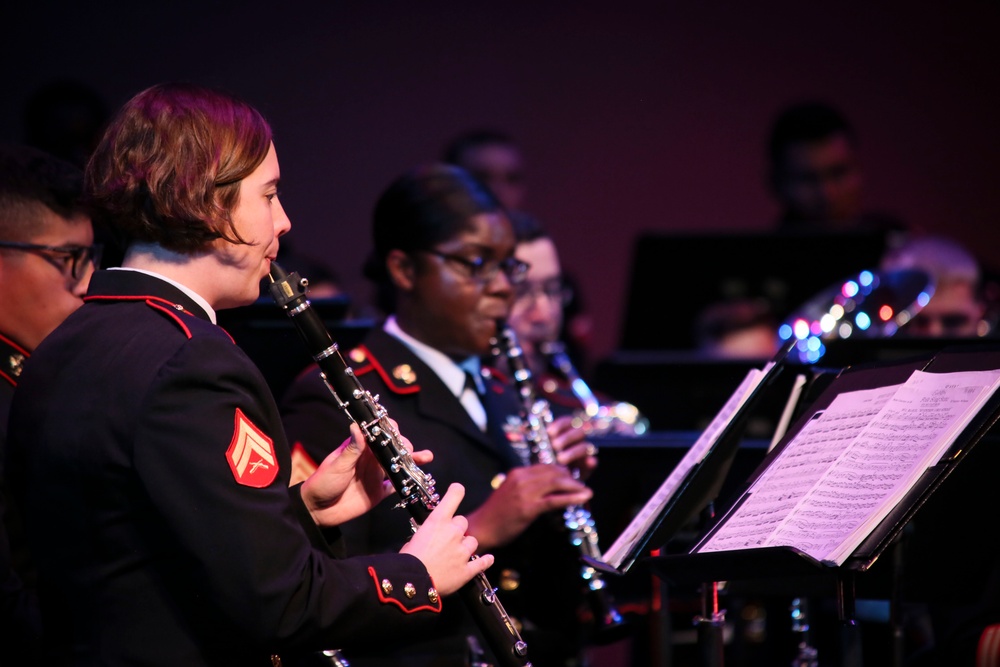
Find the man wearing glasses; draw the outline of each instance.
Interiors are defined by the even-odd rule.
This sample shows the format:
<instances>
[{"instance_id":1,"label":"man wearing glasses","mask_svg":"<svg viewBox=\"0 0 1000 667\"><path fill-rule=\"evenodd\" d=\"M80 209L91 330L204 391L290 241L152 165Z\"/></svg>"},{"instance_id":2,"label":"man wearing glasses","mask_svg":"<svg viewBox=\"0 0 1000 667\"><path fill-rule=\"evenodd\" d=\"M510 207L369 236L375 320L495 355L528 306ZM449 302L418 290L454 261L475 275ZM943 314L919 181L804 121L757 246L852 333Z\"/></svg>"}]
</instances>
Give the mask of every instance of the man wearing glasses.
<instances>
[{"instance_id":1,"label":"man wearing glasses","mask_svg":"<svg viewBox=\"0 0 1000 667\"><path fill-rule=\"evenodd\" d=\"M924 270L933 281L933 293L930 299L898 333L898 337L941 338L975 338L987 336L994 337L993 324L983 294L982 271L978 260L970 250L955 238L938 234L926 234L913 237L904 243L887 251L879 267L884 271L915 269Z\"/></svg>"},{"instance_id":2,"label":"man wearing glasses","mask_svg":"<svg viewBox=\"0 0 1000 667\"><path fill-rule=\"evenodd\" d=\"M83 303L82 299L100 256L100 247L95 245L91 219L82 200L82 173L76 166L26 146L0 146L0 462L2 466L10 404L23 365L38 343ZM33 592L33 573L23 542L19 518L0 508L5 517L0 536L0 645L13 664L33 664L41 629Z\"/></svg>"}]
</instances>

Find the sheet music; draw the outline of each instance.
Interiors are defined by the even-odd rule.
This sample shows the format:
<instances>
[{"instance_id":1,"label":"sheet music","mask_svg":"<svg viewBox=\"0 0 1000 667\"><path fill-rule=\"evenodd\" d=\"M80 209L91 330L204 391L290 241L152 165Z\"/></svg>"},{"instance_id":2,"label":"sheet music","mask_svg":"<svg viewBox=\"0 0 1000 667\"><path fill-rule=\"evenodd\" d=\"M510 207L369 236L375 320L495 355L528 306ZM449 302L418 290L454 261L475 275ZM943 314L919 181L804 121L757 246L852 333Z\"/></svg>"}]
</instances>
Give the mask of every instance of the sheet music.
<instances>
[{"instance_id":1,"label":"sheet music","mask_svg":"<svg viewBox=\"0 0 1000 667\"><path fill-rule=\"evenodd\" d=\"M604 562L618 569L647 532L652 521L656 520L692 468L704 459L724 428L729 424L735 414L773 365L772 361L763 370L751 369L723 407L688 450L658 489L604 554Z\"/></svg>"},{"instance_id":2,"label":"sheet music","mask_svg":"<svg viewBox=\"0 0 1000 667\"><path fill-rule=\"evenodd\" d=\"M718 530L695 550L701 552L773 546L792 546L820 561L841 565L916 482L925 469L937 463L999 384L1000 370L951 373L915 372L901 385L842 393L823 411L815 415L785 447L749 489L743 500L720 522Z\"/></svg>"}]
</instances>

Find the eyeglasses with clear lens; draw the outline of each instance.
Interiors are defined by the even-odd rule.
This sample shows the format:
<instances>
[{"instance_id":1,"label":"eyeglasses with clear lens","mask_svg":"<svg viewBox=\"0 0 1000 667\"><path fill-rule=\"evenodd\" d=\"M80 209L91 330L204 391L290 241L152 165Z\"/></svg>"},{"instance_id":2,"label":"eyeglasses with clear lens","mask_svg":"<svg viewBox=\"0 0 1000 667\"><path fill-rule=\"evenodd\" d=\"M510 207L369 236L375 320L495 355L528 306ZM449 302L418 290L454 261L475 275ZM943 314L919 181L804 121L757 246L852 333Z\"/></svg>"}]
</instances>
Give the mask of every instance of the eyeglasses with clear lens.
<instances>
[{"instance_id":1,"label":"eyeglasses with clear lens","mask_svg":"<svg viewBox=\"0 0 1000 667\"><path fill-rule=\"evenodd\" d=\"M426 252L464 267L469 277L483 284L488 284L502 271L513 286L523 282L530 265L513 257L509 257L502 260L488 260L478 256L469 258L459 255L446 253L434 250L426 250Z\"/></svg>"},{"instance_id":2,"label":"eyeglasses with clear lens","mask_svg":"<svg viewBox=\"0 0 1000 667\"><path fill-rule=\"evenodd\" d=\"M77 245L70 245L58 246L11 241L0 241L0 248L4 248L37 253L51 262L65 274L68 266L71 277L77 281L81 280L89 263L95 269L99 268L103 245L98 243L89 246ZM61 263L47 253L54 253L66 256Z\"/></svg>"},{"instance_id":3,"label":"eyeglasses with clear lens","mask_svg":"<svg viewBox=\"0 0 1000 667\"><path fill-rule=\"evenodd\" d=\"M573 294L571 288L563 283L562 278L554 278L540 282L524 281L515 286L515 302L521 302L525 304L537 302L538 298L543 295L552 303L565 306L571 301Z\"/></svg>"}]
</instances>

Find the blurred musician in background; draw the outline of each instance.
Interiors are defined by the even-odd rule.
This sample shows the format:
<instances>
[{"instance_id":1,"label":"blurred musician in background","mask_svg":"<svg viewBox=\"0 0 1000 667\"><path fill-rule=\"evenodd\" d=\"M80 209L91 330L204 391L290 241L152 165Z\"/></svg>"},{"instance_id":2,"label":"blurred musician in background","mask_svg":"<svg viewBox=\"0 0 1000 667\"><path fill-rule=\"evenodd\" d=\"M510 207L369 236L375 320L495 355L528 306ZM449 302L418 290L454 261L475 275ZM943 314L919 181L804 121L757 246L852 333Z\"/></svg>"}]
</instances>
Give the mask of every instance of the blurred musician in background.
<instances>
[{"instance_id":1,"label":"blurred musician in background","mask_svg":"<svg viewBox=\"0 0 1000 667\"><path fill-rule=\"evenodd\" d=\"M514 286L514 296L508 320L517 337L534 380L538 395L550 404L553 414L575 416L575 423L598 435L610 432L626 435L641 435L649 425L635 407L627 403L615 401L591 388L578 369L578 362L564 341L565 308L571 302L573 290L566 281L554 240L546 232L537 218L522 212L513 212L511 216L517 240L515 257L529 265L524 280ZM505 359L495 355L491 360L502 372L510 374Z\"/></svg>"},{"instance_id":2,"label":"blurred musician in background","mask_svg":"<svg viewBox=\"0 0 1000 667\"><path fill-rule=\"evenodd\" d=\"M830 103L818 100L808 100L790 104L779 111L773 120L767 140L768 176L769 191L780 209L775 231L796 233L823 232L883 232L895 236L905 234L909 227L896 216L870 209L865 199L865 179L858 132L842 111Z\"/></svg>"},{"instance_id":3,"label":"blurred musician in background","mask_svg":"<svg viewBox=\"0 0 1000 667\"><path fill-rule=\"evenodd\" d=\"M770 302L762 297L743 297L722 300L708 304L697 315L694 327L694 337L698 352L712 359L736 359L767 360L774 356L780 348L778 333L779 321Z\"/></svg>"},{"instance_id":4,"label":"blurred musician in background","mask_svg":"<svg viewBox=\"0 0 1000 667\"><path fill-rule=\"evenodd\" d=\"M444 148L442 158L445 163L462 167L489 188L508 212L515 212L523 209L527 193L527 184L525 176L525 160L521 148L512 136L506 132L495 128L478 128L465 131L452 139Z\"/></svg>"},{"instance_id":5,"label":"blurred musician in background","mask_svg":"<svg viewBox=\"0 0 1000 667\"><path fill-rule=\"evenodd\" d=\"M927 304L918 311L911 320L901 327L897 335L903 337L955 338L980 337L991 335L993 324L988 318L987 307L983 292L983 283L980 265L973 253L956 239L940 234L926 234L913 237L897 247L889 249L883 257L880 269L886 271L917 269L925 271L934 282L934 292Z\"/></svg>"}]
</instances>

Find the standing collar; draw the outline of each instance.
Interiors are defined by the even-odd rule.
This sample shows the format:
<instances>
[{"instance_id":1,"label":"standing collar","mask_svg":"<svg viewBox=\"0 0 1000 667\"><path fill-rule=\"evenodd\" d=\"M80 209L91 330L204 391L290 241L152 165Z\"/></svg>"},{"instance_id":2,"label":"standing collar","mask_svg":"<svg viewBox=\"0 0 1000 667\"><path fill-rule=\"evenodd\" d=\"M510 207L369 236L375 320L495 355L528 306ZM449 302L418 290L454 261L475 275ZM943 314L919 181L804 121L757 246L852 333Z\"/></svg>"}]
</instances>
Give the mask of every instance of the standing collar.
<instances>
[{"instance_id":1,"label":"standing collar","mask_svg":"<svg viewBox=\"0 0 1000 667\"><path fill-rule=\"evenodd\" d=\"M127 267L113 267L108 270L132 271L145 274L162 280L174 286L183 292L200 306L208 316L210 320L213 324L217 324L217 319L215 310L211 307L207 300L190 288L159 273L143 269Z\"/></svg>"},{"instance_id":2,"label":"standing collar","mask_svg":"<svg viewBox=\"0 0 1000 667\"><path fill-rule=\"evenodd\" d=\"M213 321L214 311L204 303L204 299L192 296L191 291L161 276L144 271L129 269L106 269L95 272L91 278L85 301L127 298L132 299L153 298L162 299L179 306L193 315L207 321Z\"/></svg>"}]
</instances>

